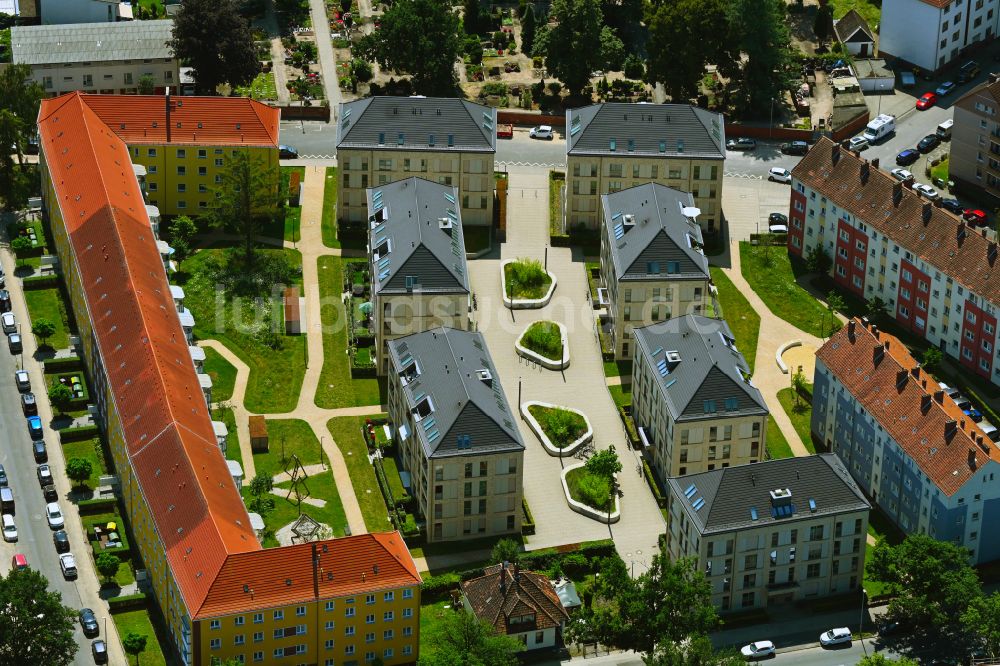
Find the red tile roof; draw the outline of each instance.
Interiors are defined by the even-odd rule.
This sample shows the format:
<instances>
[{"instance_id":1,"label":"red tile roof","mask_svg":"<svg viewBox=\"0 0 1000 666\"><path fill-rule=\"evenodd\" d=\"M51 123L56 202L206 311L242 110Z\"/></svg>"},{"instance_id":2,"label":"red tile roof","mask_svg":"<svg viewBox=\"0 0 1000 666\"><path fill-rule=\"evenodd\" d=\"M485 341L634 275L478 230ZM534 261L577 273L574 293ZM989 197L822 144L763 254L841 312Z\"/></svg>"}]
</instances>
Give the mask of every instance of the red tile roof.
<instances>
[{"instance_id":1,"label":"red tile roof","mask_svg":"<svg viewBox=\"0 0 1000 666\"><path fill-rule=\"evenodd\" d=\"M202 618L357 594L368 591L419 585L422 580L399 532L358 535L347 538L307 543L230 556L214 581L199 614Z\"/></svg>"},{"instance_id":2,"label":"red tile roof","mask_svg":"<svg viewBox=\"0 0 1000 666\"><path fill-rule=\"evenodd\" d=\"M975 452L978 467L990 460L1000 461L1000 452L950 398L939 391L939 386L919 365L898 339L856 319L832 336L817 352L817 357L944 494L951 496L976 472L969 464L969 452ZM885 354L876 362L879 348ZM955 429L952 435L945 435L949 427Z\"/></svg>"},{"instance_id":3,"label":"red tile roof","mask_svg":"<svg viewBox=\"0 0 1000 666\"><path fill-rule=\"evenodd\" d=\"M996 245L939 206L926 201L908 187L902 186L898 204L894 199L894 187L900 184L893 176L824 137L820 139L792 171L793 177L827 198L936 268L996 304L1000 304L1000 267L990 249L996 250ZM868 169L868 176L864 181L861 176L863 167Z\"/></svg>"},{"instance_id":4,"label":"red tile roof","mask_svg":"<svg viewBox=\"0 0 1000 666\"><path fill-rule=\"evenodd\" d=\"M169 124L170 145L240 145L274 147L278 145L280 113L278 109L247 98L178 96L170 96L171 111L168 125L166 111L167 98L162 95L93 95L74 92L65 96L80 96L88 107L120 138L128 144L166 144Z\"/></svg>"},{"instance_id":5,"label":"red tile roof","mask_svg":"<svg viewBox=\"0 0 1000 666\"><path fill-rule=\"evenodd\" d=\"M528 630L539 630L559 626L569 617L550 581L542 574L519 570L516 565L497 565L485 568L483 576L463 582L462 589L475 615L504 633L516 633ZM526 614L535 614L535 623L527 629L522 625L508 625L508 618L522 616Z\"/></svg>"}]
</instances>

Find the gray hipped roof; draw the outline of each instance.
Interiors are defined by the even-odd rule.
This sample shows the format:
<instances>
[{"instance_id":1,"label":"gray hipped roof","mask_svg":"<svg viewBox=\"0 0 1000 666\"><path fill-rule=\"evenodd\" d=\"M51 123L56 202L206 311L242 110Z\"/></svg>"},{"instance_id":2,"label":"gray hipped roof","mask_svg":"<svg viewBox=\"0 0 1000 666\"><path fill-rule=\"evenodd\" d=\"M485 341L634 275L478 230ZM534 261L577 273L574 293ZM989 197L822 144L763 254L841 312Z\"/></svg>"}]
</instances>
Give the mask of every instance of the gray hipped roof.
<instances>
[{"instance_id":1,"label":"gray hipped roof","mask_svg":"<svg viewBox=\"0 0 1000 666\"><path fill-rule=\"evenodd\" d=\"M523 451L524 445L481 333L447 328L438 328L388 341L391 372L409 376L402 390L409 410L430 410L415 426L415 432L408 435L418 437L426 457L435 458Z\"/></svg>"},{"instance_id":2,"label":"gray hipped roof","mask_svg":"<svg viewBox=\"0 0 1000 666\"><path fill-rule=\"evenodd\" d=\"M674 500L682 507L702 535L737 530L799 519L810 519L820 516L870 509L870 504L836 454L825 453L817 455L779 459L725 468L667 479L668 488ZM773 510L771 492L779 489L791 491L790 509Z\"/></svg>"},{"instance_id":3,"label":"gray hipped roof","mask_svg":"<svg viewBox=\"0 0 1000 666\"><path fill-rule=\"evenodd\" d=\"M611 102L566 110L567 155L639 155L647 157L677 157L725 160L725 132L723 115L690 105L680 104L632 104Z\"/></svg>"},{"instance_id":4,"label":"gray hipped roof","mask_svg":"<svg viewBox=\"0 0 1000 666\"><path fill-rule=\"evenodd\" d=\"M496 109L454 98L402 97L378 96L340 104L337 126L337 148L355 148L401 150L422 150L466 152L496 152Z\"/></svg>"},{"instance_id":5,"label":"gray hipped roof","mask_svg":"<svg viewBox=\"0 0 1000 666\"><path fill-rule=\"evenodd\" d=\"M874 36L872 31L865 19L855 10L851 9L840 19L835 23L834 27L838 39L843 43L847 43L874 42Z\"/></svg>"},{"instance_id":6,"label":"gray hipped roof","mask_svg":"<svg viewBox=\"0 0 1000 666\"><path fill-rule=\"evenodd\" d=\"M734 336L725 321L692 314L689 314L633 330L638 347L637 352L658 377L657 385L674 421L767 414L768 410L760 391L750 383L748 366L743 356L736 348ZM726 401L736 399L736 406L728 405ZM715 410L709 408L714 404Z\"/></svg>"},{"instance_id":7,"label":"gray hipped roof","mask_svg":"<svg viewBox=\"0 0 1000 666\"><path fill-rule=\"evenodd\" d=\"M57 25L15 26L11 28L12 59L15 64L42 64L114 61L173 58L173 53L166 43L172 38L173 19Z\"/></svg>"},{"instance_id":8,"label":"gray hipped roof","mask_svg":"<svg viewBox=\"0 0 1000 666\"><path fill-rule=\"evenodd\" d=\"M438 184L420 178L412 177L367 190L368 209L370 213L370 246L373 252L380 250L379 258L374 261L373 289L375 293L406 293L415 290L427 292L468 293L469 289L460 208L457 188ZM413 287L407 287L408 278L415 278Z\"/></svg>"},{"instance_id":9,"label":"gray hipped roof","mask_svg":"<svg viewBox=\"0 0 1000 666\"><path fill-rule=\"evenodd\" d=\"M610 251L616 279L649 280L664 280L669 268L677 268L669 275L669 279L706 279L710 276L707 259L699 249L702 244L702 235L700 227L693 218L686 217L681 210L695 205L691 194L656 183L649 183L602 196L604 222L611 245Z\"/></svg>"}]
</instances>

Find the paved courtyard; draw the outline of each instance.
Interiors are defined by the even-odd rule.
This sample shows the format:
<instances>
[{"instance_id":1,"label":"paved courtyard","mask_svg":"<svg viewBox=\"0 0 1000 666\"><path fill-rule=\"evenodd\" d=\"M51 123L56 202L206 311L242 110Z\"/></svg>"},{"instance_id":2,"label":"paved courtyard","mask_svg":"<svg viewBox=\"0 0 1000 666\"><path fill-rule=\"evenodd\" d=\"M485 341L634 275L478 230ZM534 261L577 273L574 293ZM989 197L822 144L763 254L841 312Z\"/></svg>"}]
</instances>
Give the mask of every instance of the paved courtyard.
<instances>
[{"instance_id":1,"label":"paved courtyard","mask_svg":"<svg viewBox=\"0 0 1000 666\"><path fill-rule=\"evenodd\" d=\"M639 456L628 447L623 425L606 387L600 350L594 326L594 312L586 299L589 293L582 258L575 260L569 248L548 248L548 270L556 276L557 287L551 303L543 309L510 311L503 307L500 277L500 260L527 257L543 260L548 242L548 181L545 169L520 168L510 175L507 215L507 243L487 258L470 262L469 271L478 303L477 318L511 405L517 410L519 380L521 384L521 401L540 400L583 410L593 425L595 447L602 450L614 444L624 466L619 478L622 490L620 522L609 526L573 512L565 501L560 479L561 466L581 462L572 457L561 460L548 455L523 419L519 423L526 446L524 492L537 527L536 535L528 538L528 550L609 537L609 531L622 558L639 573L644 570L666 525L639 468ZM540 319L552 319L567 325L571 359L570 367L561 373L528 365L514 352L514 341L529 324Z\"/></svg>"}]
</instances>

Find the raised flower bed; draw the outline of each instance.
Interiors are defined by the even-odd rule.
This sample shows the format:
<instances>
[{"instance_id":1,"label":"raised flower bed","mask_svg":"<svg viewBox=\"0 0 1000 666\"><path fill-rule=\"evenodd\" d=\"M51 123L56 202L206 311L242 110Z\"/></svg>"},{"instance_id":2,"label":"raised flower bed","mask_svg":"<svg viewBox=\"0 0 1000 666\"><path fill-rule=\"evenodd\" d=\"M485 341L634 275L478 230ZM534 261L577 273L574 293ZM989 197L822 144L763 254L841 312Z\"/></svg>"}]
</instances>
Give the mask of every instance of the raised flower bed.
<instances>
[{"instance_id":1,"label":"raised flower bed","mask_svg":"<svg viewBox=\"0 0 1000 666\"><path fill-rule=\"evenodd\" d=\"M592 426L584 413L578 410L537 401L527 401L520 406L521 412L549 455L559 457L571 455L593 438Z\"/></svg>"},{"instance_id":2,"label":"raised flower bed","mask_svg":"<svg viewBox=\"0 0 1000 666\"><path fill-rule=\"evenodd\" d=\"M558 322L542 320L531 324L521 335L515 343L516 352L521 356L539 364L550 370L562 370L569 366L570 360L567 335L565 326Z\"/></svg>"},{"instance_id":3,"label":"raised flower bed","mask_svg":"<svg viewBox=\"0 0 1000 666\"><path fill-rule=\"evenodd\" d=\"M561 474L562 485L567 502L571 509L575 512L603 523L617 523L620 519L620 509L618 495L614 492L608 480L591 473L586 468L586 463L580 463L566 467Z\"/></svg>"},{"instance_id":4,"label":"raised flower bed","mask_svg":"<svg viewBox=\"0 0 1000 666\"><path fill-rule=\"evenodd\" d=\"M538 260L524 259L503 261L501 265L501 275L504 305L511 309L535 309L543 307L549 303L557 283L556 277L551 273L546 271Z\"/></svg>"}]
</instances>

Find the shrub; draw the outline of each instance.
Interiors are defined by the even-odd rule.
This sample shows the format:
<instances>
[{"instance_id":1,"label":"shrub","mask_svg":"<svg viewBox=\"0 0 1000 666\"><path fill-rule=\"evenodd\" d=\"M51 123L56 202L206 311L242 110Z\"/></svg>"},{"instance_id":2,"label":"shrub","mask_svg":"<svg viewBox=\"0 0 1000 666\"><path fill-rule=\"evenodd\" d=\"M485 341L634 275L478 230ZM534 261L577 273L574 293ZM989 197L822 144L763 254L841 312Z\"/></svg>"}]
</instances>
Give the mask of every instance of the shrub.
<instances>
[{"instance_id":1,"label":"shrub","mask_svg":"<svg viewBox=\"0 0 1000 666\"><path fill-rule=\"evenodd\" d=\"M554 322L540 321L532 324L527 330L521 339L521 343L524 347L545 357L557 361L562 359L562 342L560 329Z\"/></svg>"},{"instance_id":2,"label":"shrub","mask_svg":"<svg viewBox=\"0 0 1000 666\"><path fill-rule=\"evenodd\" d=\"M421 598L425 603L439 600L447 598L452 590L458 587L461 579L458 573L450 572L425 578L421 585Z\"/></svg>"},{"instance_id":3,"label":"shrub","mask_svg":"<svg viewBox=\"0 0 1000 666\"><path fill-rule=\"evenodd\" d=\"M645 69L643 61L639 57L634 54L630 54L625 60L624 65L624 73L626 78L631 79L640 79L644 76Z\"/></svg>"},{"instance_id":4,"label":"shrub","mask_svg":"<svg viewBox=\"0 0 1000 666\"><path fill-rule=\"evenodd\" d=\"M108 599L109 610L113 613L118 612L146 607L147 596L143 593L114 597Z\"/></svg>"},{"instance_id":5,"label":"shrub","mask_svg":"<svg viewBox=\"0 0 1000 666\"><path fill-rule=\"evenodd\" d=\"M522 527L522 535L531 535L535 534L536 528L531 512L526 500L522 498L522 508L523 512Z\"/></svg>"},{"instance_id":6,"label":"shrub","mask_svg":"<svg viewBox=\"0 0 1000 666\"><path fill-rule=\"evenodd\" d=\"M44 370L45 374L57 373L76 370L81 370L83 366L82 361L79 357L75 356L48 359L44 363Z\"/></svg>"},{"instance_id":7,"label":"shrub","mask_svg":"<svg viewBox=\"0 0 1000 666\"><path fill-rule=\"evenodd\" d=\"M97 498L81 500L77 503L77 509L81 515L92 515L116 511L116 500L113 498Z\"/></svg>"},{"instance_id":8,"label":"shrub","mask_svg":"<svg viewBox=\"0 0 1000 666\"><path fill-rule=\"evenodd\" d=\"M89 425L63 429L59 431L61 443L77 441L86 439L90 439L99 435L99 431L96 425Z\"/></svg>"},{"instance_id":9,"label":"shrub","mask_svg":"<svg viewBox=\"0 0 1000 666\"><path fill-rule=\"evenodd\" d=\"M575 412L559 408L550 408L532 404L529 408L529 413L537 420L543 431L553 445L560 449L570 445L585 433L587 429L585 418ZM561 342L559 350L561 351Z\"/></svg>"},{"instance_id":10,"label":"shrub","mask_svg":"<svg viewBox=\"0 0 1000 666\"><path fill-rule=\"evenodd\" d=\"M56 287L58 286L59 282L58 276L52 274L48 275L35 275L23 278L22 285L25 290L42 289Z\"/></svg>"},{"instance_id":11,"label":"shrub","mask_svg":"<svg viewBox=\"0 0 1000 666\"><path fill-rule=\"evenodd\" d=\"M590 570L590 563L585 555L578 553L570 553L564 556L561 561L561 568L563 573L568 577L572 579L583 578Z\"/></svg>"},{"instance_id":12,"label":"shrub","mask_svg":"<svg viewBox=\"0 0 1000 666\"><path fill-rule=\"evenodd\" d=\"M577 468L570 471L567 475L567 482L572 498L598 510L605 511L610 505L611 483L609 478L595 475L584 468Z\"/></svg>"}]
</instances>

